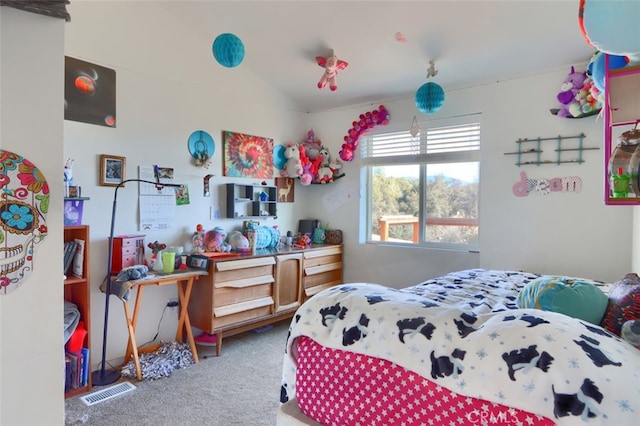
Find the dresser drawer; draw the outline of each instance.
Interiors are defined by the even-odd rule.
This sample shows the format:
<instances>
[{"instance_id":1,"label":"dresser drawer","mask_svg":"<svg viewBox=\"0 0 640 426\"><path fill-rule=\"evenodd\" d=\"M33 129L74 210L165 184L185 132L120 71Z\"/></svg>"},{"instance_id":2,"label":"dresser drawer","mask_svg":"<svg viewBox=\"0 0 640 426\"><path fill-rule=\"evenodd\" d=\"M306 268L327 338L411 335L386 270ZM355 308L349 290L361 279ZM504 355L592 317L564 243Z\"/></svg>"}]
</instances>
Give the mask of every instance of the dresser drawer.
<instances>
[{"instance_id":1,"label":"dresser drawer","mask_svg":"<svg viewBox=\"0 0 640 426\"><path fill-rule=\"evenodd\" d=\"M270 315L272 313L273 305L273 299L270 297L263 297L265 298L256 299L249 301L217 308L214 309L213 327L216 328L243 322Z\"/></svg>"},{"instance_id":2,"label":"dresser drawer","mask_svg":"<svg viewBox=\"0 0 640 426\"><path fill-rule=\"evenodd\" d=\"M342 253L342 246L333 246L328 248L305 252L304 255L303 286L306 299L325 289L342 283L343 268Z\"/></svg>"}]
</instances>

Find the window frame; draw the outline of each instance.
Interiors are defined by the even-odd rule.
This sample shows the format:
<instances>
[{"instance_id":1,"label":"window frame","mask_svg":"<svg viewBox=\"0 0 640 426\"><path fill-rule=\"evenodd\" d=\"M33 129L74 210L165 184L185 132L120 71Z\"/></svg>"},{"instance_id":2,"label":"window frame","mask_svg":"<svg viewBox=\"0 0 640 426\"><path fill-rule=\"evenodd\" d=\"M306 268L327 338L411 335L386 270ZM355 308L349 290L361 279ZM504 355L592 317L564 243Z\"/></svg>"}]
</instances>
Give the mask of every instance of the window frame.
<instances>
[{"instance_id":1,"label":"window frame","mask_svg":"<svg viewBox=\"0 0 640 426\"><path fill-rule=\"evenodd\" d=\"M482 126L481 113L461 117L423 121L418 123L422 131L469 125L477 125L480 135L477 149L456 152L414 155L415 161L411 163L410 156L400 156L400 159L391 157L367 157L367 150L370 139L361 141L362 151L360 157L361 161L360 170L361 191L360 216L360 243L404 247L479 252L480 220L480 186L482 135ZM476 243L467 244L431 242L425 241L427 229L426 220L426 202L427 198L426 177L426 170L428 164L459 163L470 162L478 163L478 213L477 218L478 239ZM399 165L419 165L419 211L418 216L419 224L425 224L418 227L418 243L409 243L390 241L380 241L372 239L372 226L373 168L377 166L396 166ZM409 133L409 123L395 126L387 126L365 134L362 138L372 138L377 136L404 132Z\"/></svg>"}]
</instances>

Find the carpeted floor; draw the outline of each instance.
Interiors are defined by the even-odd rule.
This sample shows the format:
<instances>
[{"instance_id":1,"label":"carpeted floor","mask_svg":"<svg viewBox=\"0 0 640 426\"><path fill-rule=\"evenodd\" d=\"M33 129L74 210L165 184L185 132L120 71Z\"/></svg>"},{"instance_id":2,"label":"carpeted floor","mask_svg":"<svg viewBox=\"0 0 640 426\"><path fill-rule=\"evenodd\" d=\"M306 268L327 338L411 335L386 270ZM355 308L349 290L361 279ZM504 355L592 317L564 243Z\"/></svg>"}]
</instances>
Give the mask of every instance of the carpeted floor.
<instances>
[{"instance_id":1,"label":"carpeted floor","mask_svg":"<svg viewBox=\"0 0 640 426\"><path fill-rule=\"evenodd\" d=\"M140 425L214 425L271 426L275 424L277 410L279 403L283 358L290 319L275 324L272 330L261 333L249 332L224 339L220 358L215 356L215 347L197 346L200 363L174 371L170 377L151 381L131 381L138 389L88 407L77 397L66 400L65 411L66 425L94 425L99 426ZM97 386L92 392L102 389Z\"/></svg>"}]
</instances>

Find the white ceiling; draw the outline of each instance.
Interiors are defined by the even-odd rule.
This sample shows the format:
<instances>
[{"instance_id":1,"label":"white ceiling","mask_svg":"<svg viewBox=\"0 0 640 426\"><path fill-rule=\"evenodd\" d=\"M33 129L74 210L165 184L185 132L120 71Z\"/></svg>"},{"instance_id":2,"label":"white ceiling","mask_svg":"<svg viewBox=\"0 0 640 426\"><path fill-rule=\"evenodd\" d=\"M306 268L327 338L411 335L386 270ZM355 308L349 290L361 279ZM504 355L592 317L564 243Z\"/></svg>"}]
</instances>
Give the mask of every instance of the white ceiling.
<instances>
[{"instance_id":1,"label":"white ceiling","mask_svg":"<svg viewBox=\"0 0 640 426\"><path fill-rule=\"evenodd\" d=\"M228 32L236 34L244 43L246 55L239 67L245 67L284 92L305 112L318 112L389 99L411 96L425 82L434 81L447 90L487 83L564 67L586 63L593 52L581 34L578 23L579 0L485 0L463 1L454 0L378 1L263 1L173 0L156 3L213 42L218 34ZM316 63L315 56L327 56L332 51L350 65L338 74L338 91L319 90L316 85L324 70ZM427 80L428 60L434 60L438 75ZM397 42L395 36L400 31L407 42Z\"/></svg>"}]
</instances>

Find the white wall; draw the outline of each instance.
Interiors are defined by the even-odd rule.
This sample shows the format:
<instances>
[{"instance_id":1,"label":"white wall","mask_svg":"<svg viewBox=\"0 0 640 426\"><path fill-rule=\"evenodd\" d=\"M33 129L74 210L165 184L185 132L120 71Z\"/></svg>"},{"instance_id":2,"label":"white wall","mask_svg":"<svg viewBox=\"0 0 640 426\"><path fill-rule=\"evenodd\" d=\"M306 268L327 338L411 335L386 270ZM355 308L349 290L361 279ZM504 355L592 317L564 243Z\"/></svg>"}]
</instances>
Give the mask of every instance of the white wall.
<instances>
[{"instance_id":1,"label":"white wall","mask_svg":"<svg viewBox=\"0 0 640 426\"><path fill-rule=\"evenodd\" d=\"M584 146L603 147L603 120L593 117L581 119L562 119L550 114L549 109L558 106L555 96L568 72L568 68L460 90L447 90L445 106L436 114L428 117L416 111L413 98L383 102L391 117L390 125L408 129L415 114L421 120L437 121L444 118L480 112L482 127L480 217L480 254L365 245L358 242L355 218L359 217L359 157L344 166L346 176L330 186L311 187L303 199L304 215L318 218L346 231L345 252L345 281L372 281L398 287L414 283L463 267L512 268L547 274L564 274L612 281L631 271L632 208L623 206L605 206L603 200L603 150L583 152L585 163L515 167L516 157L503 155L516 150L516 140L523 138L552 137L585 134ZM317 136L337 155L346 132L359 115L378 107L377 103L312 115L312 121ZM533 193L526 197L516 197L512 192L512 185L520 180L521 170L531 179L577 176L582 179L584 189L579 193L553 193L545 196ZM354 194L350 202L330 214L325 208L322 197L329 193L337 193L341 190ZM548 152L556 148L551 141L543 148Z\"/></svg>"},{"instance_id":2,"label":"white wall","mask_svg":"<svg viewBox=\"0 0 640 426\"><path fill-rule=\"evenodd\" d=\"M64 353L61 344L63 337L61 323L63 316L63 283L60 267L62 260L62 184L60 180L62 159L63 131L62 79L63 75L64 20L45 17L6 7L0 7L0 61L2 65L0 77L0 147L23 156L33 162L48 180L50 191L50 208L47 216L48 236L37 246L34 256L34 270L13 293L0 296L0 424L8 426L19 425L48 425L63 424Z\"/></svg>"},{"instance_id":3,"label":"white wall","mask_svg":"<svg viewBox=\"0 0 640 426\"><path fill-rule=\"evenodd\" d=\"M65 157L76 159L73 169L74 183L82 187L82 195L92 198L85 202L83 223L91 225L92 336L93 364L99 363L102 346L102 329L104 321L104 296L98 289L106 274L107 244L114 189L98 185L100 153L126 157L126 177L137 178L138 166L174 167L174 181L189 185L190 205L176 207L176 219L171 230L144 232L147 242L160 241L170 245L187 245L199 222L209 229L220 225L228 231L241 228L241 221L224 218L225 206L223 184L234 181L222 176L222 131L227 130L273 138L276 145L294 140L307 133L306 114L294 112L290 102L241 65L232 69L222 68L213 57L210 44L221 29L211 28L212 40L204 40L195 36L189 27L176 22L154 2L73 2L67 7L73 19L66 25L65 55L116 70L116 129L64 120ZM169 299L178 298L175 286L145 290L137 336L140 343L152 339L160 325L159 339L173 339L177 318L176 312L167 312L159 325L163 309ZM138 233L137 184L131 184L118 191L115 235ZM122 305L116 298L111 299L107 359L122 357L126 348L127 334ZM212 165L207 169L193 166L187 144L188 136L197 129L209 132L216 141ZM294 204L279 204L277 219L264 219L264 225L281 225L286 231L294 221ZM203 197L203 177L211 172L211 197ZM219 211L221 219L210 220L210 208Z\"/></svg>"}]
</instances>

